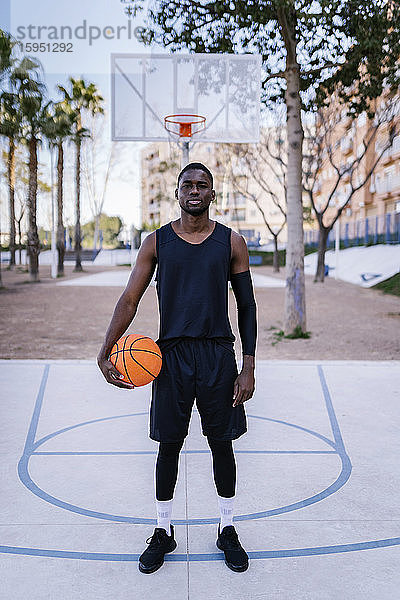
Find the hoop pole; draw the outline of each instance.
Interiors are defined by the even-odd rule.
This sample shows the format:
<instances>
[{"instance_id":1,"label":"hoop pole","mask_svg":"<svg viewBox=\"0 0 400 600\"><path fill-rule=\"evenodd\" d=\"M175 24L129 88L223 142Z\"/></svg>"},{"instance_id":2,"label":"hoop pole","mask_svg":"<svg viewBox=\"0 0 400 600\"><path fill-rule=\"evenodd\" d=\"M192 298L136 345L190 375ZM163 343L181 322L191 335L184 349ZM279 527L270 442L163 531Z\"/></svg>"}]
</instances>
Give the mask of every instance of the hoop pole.
<instances>
[{"instance_id":1,"label":"hoop pole","mask_svg":"<svg viewBox=\"0 0 400 600\"><path fill-rule=\"evenodd\" d=\"M189 143L190 142L186 141L182 143L182 156L181 167L184 168L189 162Z\"/></svg>"}]
</instances>

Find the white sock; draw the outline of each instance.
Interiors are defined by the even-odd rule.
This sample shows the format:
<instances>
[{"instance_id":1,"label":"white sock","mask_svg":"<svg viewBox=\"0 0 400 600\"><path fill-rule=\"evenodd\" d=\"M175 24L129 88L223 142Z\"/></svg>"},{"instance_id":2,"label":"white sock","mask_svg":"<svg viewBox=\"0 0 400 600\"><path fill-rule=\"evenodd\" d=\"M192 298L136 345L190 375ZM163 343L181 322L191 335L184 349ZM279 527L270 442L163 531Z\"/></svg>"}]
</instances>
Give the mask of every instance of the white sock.
<instances>
[{"instance_id":1,"label":"white sock","mask_svg":"<svg viewBox=\"0 0 400 600\"><path fill-rule=\"evenodd\" d=\"M220 531L222 531L225 526L233 525L233 509L235 497L227 498L217 495L218 499L219 506L220 512Z\"/></svg>"},{"instance_id":2,"label":"white sock","mask_svg":"<svg viewBox=\"0 0 400 600\"><path fill-rule=\"evenodd\" d=\"M168 535L171 535L171 530L170 528L172 512L173 503L173 499L166 501L160 501L156 500L157 520L157 528L161 528L165 529Z\"/></svg>"}]
</instances>

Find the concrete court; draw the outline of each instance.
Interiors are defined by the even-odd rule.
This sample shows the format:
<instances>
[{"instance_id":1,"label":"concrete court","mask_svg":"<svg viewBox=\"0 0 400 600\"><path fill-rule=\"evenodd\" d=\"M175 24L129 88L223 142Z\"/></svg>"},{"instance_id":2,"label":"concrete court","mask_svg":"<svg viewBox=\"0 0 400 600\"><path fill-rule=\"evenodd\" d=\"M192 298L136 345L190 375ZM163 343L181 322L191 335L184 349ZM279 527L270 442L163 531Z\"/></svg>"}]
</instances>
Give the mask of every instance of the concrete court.
<instances>
[{"instance_id":1,"label":"concrete court","mask_svg":"<svg viewBox=\"0 0 400 600\"><path fill-rule=\"evenodd\" d=\"M211 460L194 411L190 431L181 459L174 511L178 547L156 574L144 575L137 570L137 559L153 529L153 468L157 444L147 438L150 386L127 392L107 385L93 361L4 361L0 362L2 436L0 444L2 483L1 522L1 599L26 600L119 600L132 598L188 600L225 599L274 600L382 600L399 598L400 522L399 414L400 386L400 362L314 361L258 361L256 396L247 403L249 432L235 443L238 467L236 525L242 542L252 559L247 573L231 573L215 545L217 505L211 474Z\"/></svg>"}]
</instances>

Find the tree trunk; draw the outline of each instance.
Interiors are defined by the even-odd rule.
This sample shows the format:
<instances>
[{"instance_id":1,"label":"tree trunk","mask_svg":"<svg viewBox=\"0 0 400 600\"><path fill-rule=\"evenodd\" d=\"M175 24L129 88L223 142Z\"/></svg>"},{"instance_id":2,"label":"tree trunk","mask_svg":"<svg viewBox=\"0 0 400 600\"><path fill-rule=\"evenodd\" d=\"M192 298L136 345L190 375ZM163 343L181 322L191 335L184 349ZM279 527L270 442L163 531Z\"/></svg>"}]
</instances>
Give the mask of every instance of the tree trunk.
<instances>
[{"instance_id":1,"label":"tree trunk","mask_svg":"<svg viewBox=\"0 0 400 600\"><path fill-rule=\"evenodd\" d=\"M29 172L28 195L28 217L29 221L27 247L29 259L29 267L30 279L33 283L39 281L39 275L38 260L40 249L36 218L37 202L37 139L33 136L29 141Z\"/></svg>"},{"instance_id":2,"label":"tree trunk","mask_svg":"<svg viewBox=\"0 0 400 600\"><path fill-rule=\"evenodd\" d=\"M75 245L76 261L74 271L82 271L81 258L81 236L80 215L80 211L81 173L81 140L79 137L76 142L76 212L75 235ZM80 123L79 128L80 130Z\"/></svg>"},{"instance_id":3,"label":"tree trunk","mask_svg":"<svg viewBox=\"0 0 400 600\"><path fill-rule=\"evenodd\" d=\"M286 65L286 83L285 100L287 112L288 157L287 164L287 225L288 237L286 253L286 287L285 300L284 331L286 335L306 331L305 291L304 268L303 213L302 200L302 157L303 131L301 119L299 66L296 57L296 46L295 19L293 13L283 24L286 29L288 41L285 42L288 49Z\"/></svg>"},{"instance_id":4,"label":"tree trunk","mask_svg":"<svg viewBox=\"0 0 400 600\"><path fill-rule=\"evenodd\" d=\"M279 260L278 241L278 236L274 234L274 245L273 264L273 272L279 272L280 270Z\"/></svg>"},{"instance_id":5,"label":"tree trunk","mask_svg":"<svg viewBox=\"0 0 400 600\"><path fill-rule=\"evenodd\" d=\"M9 138L9 148L7 164L7 169L9 193L9 210L10 230L9 247L10 255L9 268L12 269L15 265L16 243L15 211L15 142L13 138Z\"/></svg>"},{"instance_id":6,"label":"tree trunk","mask_svg":"<svg viewBox=\"0 0 400 600\"><path fill-rule=\"evenodd\" d=\"M18 245L19 265L21 268L22 264L22 241L21 224L22 216L21 218L18 222L18 241L19 241Z\"/></svg>"},{"instance_id":7,"label":"tree trunk","mask_svg":"<svg viewBox=\"0 0 400 600\"><path fill-rule=\"evenodd\" d=\"M100 229L99 225L100 219L100 214L96 214L95 216L95 220L94 239L94 251L96 251L99 243L99 233Z\"/></svg>"},{"instance_id":8,"label":"tree trunk","mask_svg":"<svg viewBox=\"0 0 400 600\"><path fill-rule=\"evenodd\" d=\"M1 236L0 234L0 288L3 288L2 277L2 268L1 263L2 253Z\"/></svg>"},{"instance_id":9,"label":"tree trunk","mask_svg":"<svg viewBox=\"0 0 400 600\"><path fill-rule=\"evenodd\" d=\"M57 145L58 150L57 171L57 239L56 244L58 255L58 259L57 276L64 276L64 267L65 245L64 236L63 213L63 167L64 169L63 160L63 145L61 141Z\"/></svg>"},{"instance_id":10,"label":"tree trunk","mask_svg":"<svg viewBox=\"0 0 400 600\"><path fill-rule=\"evenodd\" d=\"M318 249L318 253L317 268L314 280L314 282L324 282L325 272L325 256L327 245L327 241L330 230L329 228L324 227L320 224L319 228Z\"/></svg>"}]
</instances>

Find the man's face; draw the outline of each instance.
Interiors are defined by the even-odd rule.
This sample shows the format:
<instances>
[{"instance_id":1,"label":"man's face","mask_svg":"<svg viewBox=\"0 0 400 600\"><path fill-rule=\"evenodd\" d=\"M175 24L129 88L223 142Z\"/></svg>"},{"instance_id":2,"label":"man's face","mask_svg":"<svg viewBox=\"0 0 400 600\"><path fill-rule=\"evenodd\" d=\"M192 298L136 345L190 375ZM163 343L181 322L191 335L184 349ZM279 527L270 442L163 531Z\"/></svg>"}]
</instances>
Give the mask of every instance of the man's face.
<instances>
[{"instance_id":1,"label":"man's face","mask_svg":"<svg viewBox=\"0 0 400 600\"><path fill-rule=\"evenodd\" d=\"M193 169L185 172L180 179L179 186L175 191L175 195L182 210L191 215L196 216L200 215L207 211L211 202L215 199L215 192L211 186L211 182L206 172L199 169Z\"/></svg>"}]
</instances>

